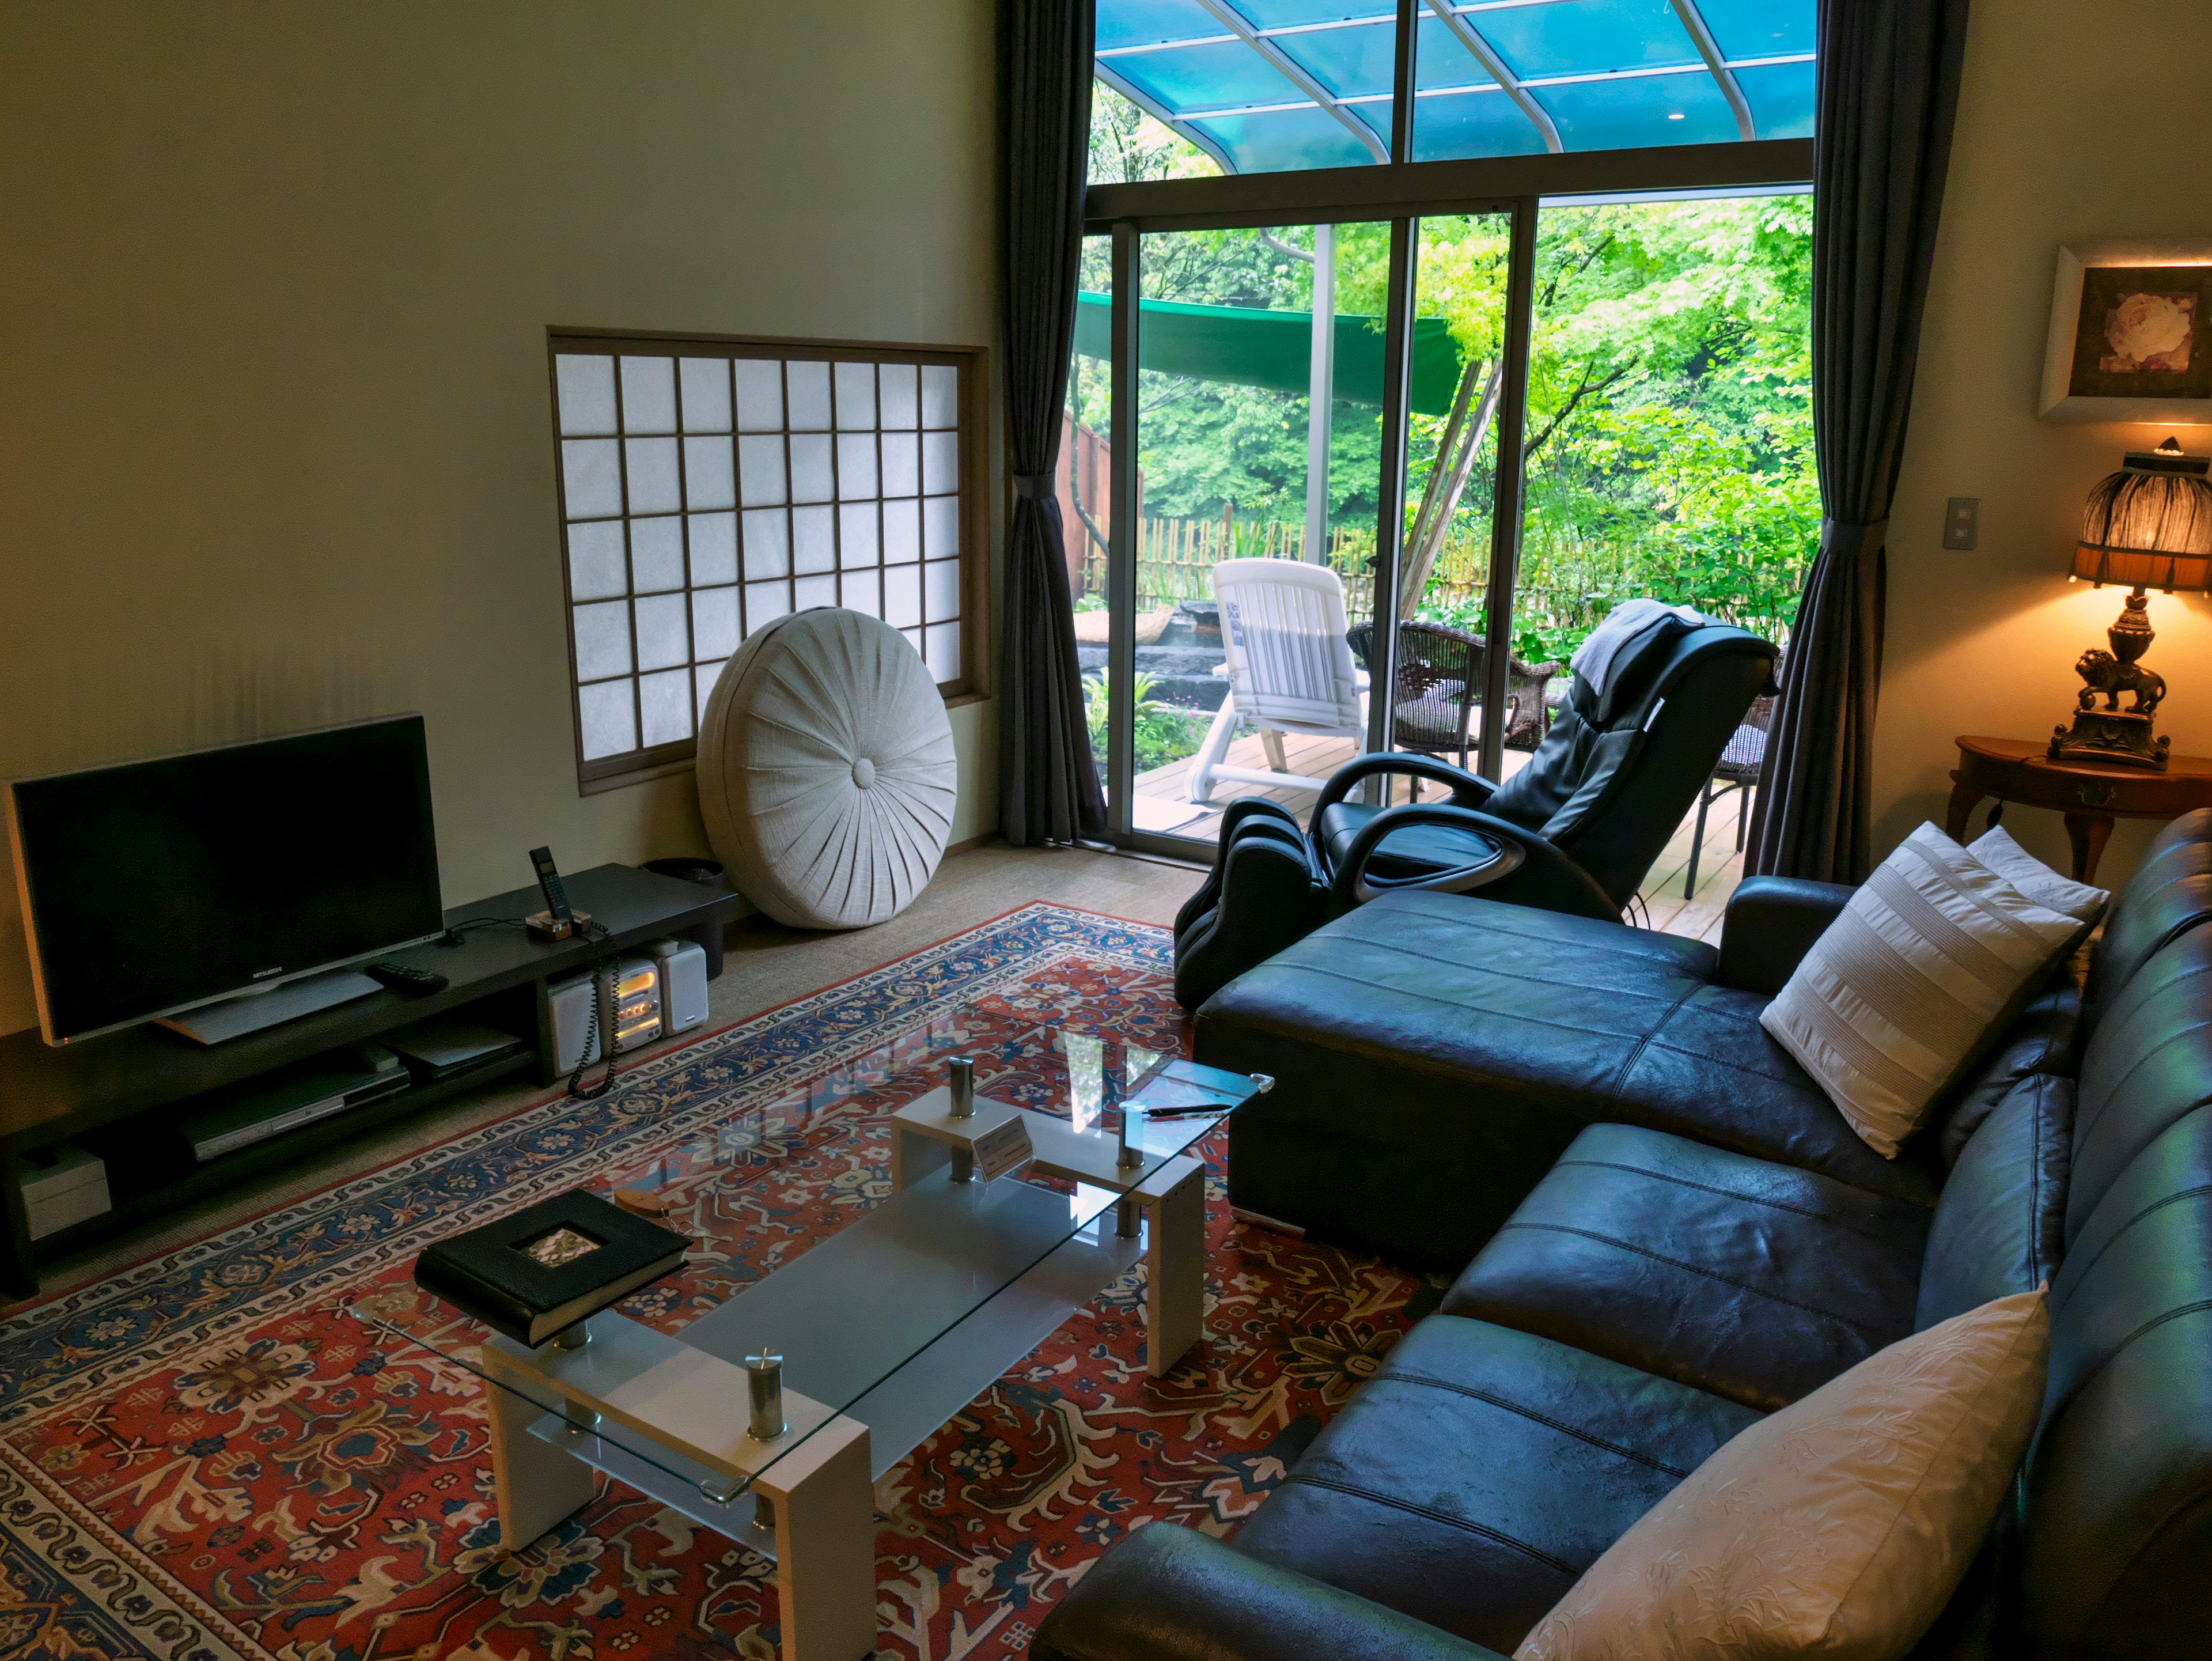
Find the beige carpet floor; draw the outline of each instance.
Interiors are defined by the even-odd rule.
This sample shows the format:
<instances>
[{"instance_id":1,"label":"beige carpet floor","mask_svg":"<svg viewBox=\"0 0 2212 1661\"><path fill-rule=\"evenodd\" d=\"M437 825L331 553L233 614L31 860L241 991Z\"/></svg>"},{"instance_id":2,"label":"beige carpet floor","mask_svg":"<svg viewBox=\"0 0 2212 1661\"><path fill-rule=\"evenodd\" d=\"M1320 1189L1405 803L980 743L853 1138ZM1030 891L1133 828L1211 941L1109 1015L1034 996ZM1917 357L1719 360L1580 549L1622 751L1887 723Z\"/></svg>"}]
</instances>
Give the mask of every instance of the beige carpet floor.
<instances>
[{"instance_id":1,"label":"beige carpet floor","mask_svg":"<svg viewBox=\"0 0 2212 1661\"><path fill-rule=\"evenodd\" d=\"M950 857L920 899L903 916L872 928L836 934L793 930L755 917L732 934L724 974L710 984L710 1027L719 1028L859 974L1040 898L1133 921L1167 925L1204 876L1200 868L1132 855L994 845ZM333 1147L325 1159L266 1177L84 1249L46 1267L41 1278L46 1294L79 1285L453 1136L546 1095L532 1084L493 1086Z\"/></svg>"}]
</instances>

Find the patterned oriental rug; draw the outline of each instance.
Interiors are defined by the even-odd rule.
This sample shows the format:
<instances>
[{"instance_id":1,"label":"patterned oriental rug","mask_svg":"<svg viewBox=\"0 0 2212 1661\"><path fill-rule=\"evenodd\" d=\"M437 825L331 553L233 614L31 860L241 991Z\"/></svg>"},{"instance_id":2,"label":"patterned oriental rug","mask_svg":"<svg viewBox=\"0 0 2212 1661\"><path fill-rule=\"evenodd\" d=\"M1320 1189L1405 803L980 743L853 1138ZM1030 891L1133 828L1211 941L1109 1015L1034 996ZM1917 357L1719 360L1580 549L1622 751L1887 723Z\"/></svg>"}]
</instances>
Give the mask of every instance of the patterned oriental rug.
<instances>
[{"instance_id":1,"label":"patterned oriental rug","mask_svg":"<svg viewBox=\"0 0 2212 1661\"><path fill-rule=\"evenodd\" d=\"M362 1177L0 1320L0 1657L10 1661L144 1657L169 1661L575 1661L575 1658L775 1656L778 1634L772 1567L617 1482L560 1529L514 1555L500 1549L481 1384L421 1350L376 1341L342 1305L348 1298L410 1298L413 1256L459 1213L599 1183L664 1133L669 1142L968 1001L1013 1032L1051 1022L1188 1053L1188 1025L1172 998L1167 931L1036 904L878 970L640 1064L599 1102L552 1098ZM1021 1655L1042 1616L1116 1537L1156 1522L1230 1533L1403 1332L1419 1281L1381 1265L1235 1222L1225 1207L1218 1135L1209 1145L1207 1335L1179 1371L1157 1382L1144 1372L1141 1279L1117 1281L878 1485L879 1655L936 1661ZM871 1206L890 1192L884 1116L936 1080L914 1074L802 1124L762 1121L760 1160L693 1189L673 1226L736 1236L771 1258L798 1214ZM664 1324L684 1293L682 1276L631 1299L624 1312Z\"/></svg>"}]
</instances>

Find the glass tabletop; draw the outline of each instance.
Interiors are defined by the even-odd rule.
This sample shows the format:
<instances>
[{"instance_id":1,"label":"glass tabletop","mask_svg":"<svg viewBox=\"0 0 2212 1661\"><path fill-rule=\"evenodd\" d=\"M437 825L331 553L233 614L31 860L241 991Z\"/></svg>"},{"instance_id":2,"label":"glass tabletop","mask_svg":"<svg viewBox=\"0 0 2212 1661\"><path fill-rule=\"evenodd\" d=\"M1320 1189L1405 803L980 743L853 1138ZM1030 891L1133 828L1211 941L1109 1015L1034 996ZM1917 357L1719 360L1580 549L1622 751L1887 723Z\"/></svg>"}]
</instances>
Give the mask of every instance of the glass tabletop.
<instances>
[{"instance_id":1,"label":"glass tabletop","mask_svg":"<svg viewBox=\"0 0 2212 1661\"><path fill-rule=\"evenodd\" d=\"M348 1305L385 1344L419 1345L544 1417L532 1432L721 1528L714 1512L839 1413L870 1426L878 1473L1139 1259L1143 1242L1122 1200L1190 1171L1168 1171L1261 1084L1183 1060L1157 1037L1037 1025L1020 1007L988 1000L958 1006L887 1041L784 1058L766 1077L732 1077L693 1110L677 1104L663 1126L614 1151L590 1187L604 1196L627 1189L667 1208L659 1220L694 1242L683 1267L592 1319L592 1342L564 1354L551 1342L530 1352L412 1283L385 1287ZM976 1134L1023 1112L1037 1157L994 1180L964 1179L945 1156L943 1093L954 1056L973 1062ZM748 1439L744 1374L702 1367L702 1354L735 1368L760 1354L781 1354L789 1432L767 1444ZM688 1434L622 1409L653 1379L693 1378Z\"/></svg>"}]
</instances>

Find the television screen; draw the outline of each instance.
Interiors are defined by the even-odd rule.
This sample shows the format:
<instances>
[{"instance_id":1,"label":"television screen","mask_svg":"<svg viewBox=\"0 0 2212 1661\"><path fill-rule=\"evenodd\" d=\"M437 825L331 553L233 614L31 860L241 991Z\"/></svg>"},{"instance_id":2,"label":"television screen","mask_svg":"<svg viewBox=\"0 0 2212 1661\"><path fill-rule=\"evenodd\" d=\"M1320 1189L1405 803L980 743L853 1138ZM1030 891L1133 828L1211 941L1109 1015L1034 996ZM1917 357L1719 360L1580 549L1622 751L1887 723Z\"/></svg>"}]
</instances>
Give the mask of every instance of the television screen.
<instances>
[{"instance_id":1,"label":"television screen","mask_svg":"<svg viewBox=\"0 0 2212 1661\"><path fill-rule=\"evenodd\" d=\"M56 1044L356 960L437 934L444 928L422 721L410 715L148 761L14 782L9 791L14 845L45 1038Z\"/></svg>"}]
</instances>

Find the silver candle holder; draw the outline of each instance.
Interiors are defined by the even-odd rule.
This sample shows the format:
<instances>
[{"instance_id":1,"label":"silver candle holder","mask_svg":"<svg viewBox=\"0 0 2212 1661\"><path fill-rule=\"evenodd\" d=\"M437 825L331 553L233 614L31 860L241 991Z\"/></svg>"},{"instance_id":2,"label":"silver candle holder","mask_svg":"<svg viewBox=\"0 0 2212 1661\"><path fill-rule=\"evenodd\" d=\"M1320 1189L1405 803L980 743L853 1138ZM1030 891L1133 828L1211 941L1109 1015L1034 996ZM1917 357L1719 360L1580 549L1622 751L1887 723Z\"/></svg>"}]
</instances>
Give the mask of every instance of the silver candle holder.
<instances>
[{"instance_id":1,"label":"silver candle holder","mask_svg":"<svg viewBox=\"0 0 2212 1661\"><path fill-rule=\"evenodd\" d=\"M947 1116L957 1121L975 1117L974 1062L971 1057L955 1056L948 1060L948 1084L950 1102ZM975 1175L975 1156L971 1147L957 1145L951 1149L950 1179L958 1183L973 1182Z\"/></svg>"},{"instance_id":2,"label":"silver candle holder","mask_svg":"<svg viewBox=\"0 0 2212 1661\"><path fill-rule=\"evenodd\" d=\"M1129 1140L1133 1124L1141 1124L1141 1121L1135 1116L1141 1111L1134 1104L1126 1104L1121 1107L1116 1159L1117 1168L1123 1170L1133 1170L1141 1166L1145 1159L1145 1152L1140 1143L1133 1143Z\"/></svg>"},{"instance_id":3,"label":"silver candle holder","mask_svg":"<svg viewBox=\"0 0 2212 1661\"><path fill-rule=\"evenodd\" d=\"M788 1427L784 1415L781 1373L783 1357L778 1354L763 1354L743 1358L748 1375L750 1405L749 1433L753 1440L772 1442L785 1434Z\"/></svg>"}]
</instances>

